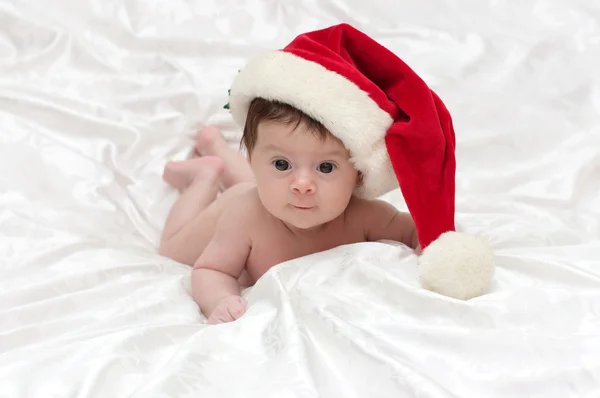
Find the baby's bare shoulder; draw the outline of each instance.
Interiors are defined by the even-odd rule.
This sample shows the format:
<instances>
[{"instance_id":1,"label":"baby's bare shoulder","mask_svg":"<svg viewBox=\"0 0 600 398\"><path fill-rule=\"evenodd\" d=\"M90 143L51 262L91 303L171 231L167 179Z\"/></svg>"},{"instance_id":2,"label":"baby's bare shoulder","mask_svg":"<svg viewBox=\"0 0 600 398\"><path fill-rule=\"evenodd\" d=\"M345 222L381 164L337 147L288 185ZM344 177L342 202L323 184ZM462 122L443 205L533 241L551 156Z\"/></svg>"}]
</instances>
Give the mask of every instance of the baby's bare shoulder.
<instances>
[{"instance_id":1,"label":"baby's bare shoulder","mask_svg":"<svg viewBox=\"0 0 600 398\"><path fill-rule=\"evenodd\" d=\"M398 211L394 206L387 202L377 199L370 200L357 198L353 197L349 204L346 212L348 217L361 224L374 222L379 223L386 220L389 220L395 217Z\"/></svg>"},{"instance_id":2,"label":"baby's bare shoulder","mask_svg":"<svg viewBox=\"0 0 600 398\"><path fill-rule=\"evenodd\" d=\"M260 201L257 190L254 187L249 189L245 190L229 200L225 206L222 213L220 222L226 223L233 228L238 228L246 230L253 226L255 227L262 220L264 209Z\"/></svg>"},{"instance_id":3,"label":"baby's bare shoulder","mask_svg":"<svg viewBox=\"0 0 600 398\"><path fill-rule=\"evenodd\" d=\"M228 223L226 229L230 231L230 236L242 236L246 239L253 245L259 241L271 241L279 236L277 234L283 232L277 228L277 223L273 222L273 218L263 206L256 189L251 189L242 193L229 202L223 212L222 218L224 223Z\"/></svg>"},{"instance_id":4,"label":"baby's bare shoulder","mask_svg":"<svg viewBox=\"0 0 600 398\"><path fill-rule=\"evenodd\" d=\"M356 223L360 225L369 241L376 241L384 239L398 241L406 244L414 248L418 244L415 233L414 221L409 213L399 211L394 205L382 200L377 199L373 200L357 200L353 209Z\"/></svg>"}]
</instances>

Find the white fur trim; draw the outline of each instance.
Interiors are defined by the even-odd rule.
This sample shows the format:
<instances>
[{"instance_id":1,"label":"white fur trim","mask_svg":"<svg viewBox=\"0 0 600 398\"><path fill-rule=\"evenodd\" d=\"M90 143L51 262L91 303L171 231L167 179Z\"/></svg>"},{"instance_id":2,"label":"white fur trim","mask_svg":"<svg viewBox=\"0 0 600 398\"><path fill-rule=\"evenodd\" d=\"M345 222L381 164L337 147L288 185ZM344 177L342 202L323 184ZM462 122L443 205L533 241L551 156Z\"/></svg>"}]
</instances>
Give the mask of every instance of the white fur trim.
<instances>
[{"instance_id":1,"label":"white fur trim","mask_svg":"<svg viewBox=\"0 0 600 398\"><path fill-rule=\"evenodd\" d=\"M363 185L357 189L357 195L364 198L374 198L398 187L398 182L391 165L384 139L387 131L393 122L391 116L379 107L371 97L351 81L317 63L309 61L284 51L275 51L258 56L240 71L234 80L230 93L229 105L233 118L238 125L244 126L250 102L257 97L284 102L299 109L324 125L328 130L342 141L351 154L353 165L364 174Z\"/></svg>"},{"instance_id":2,"label":"white fur trim","mask_svg":"<svg viewBox=\"0 0 600 398\"><path fill-rule=\"evenodd\" d=\"M482 295L489 286L494 274L494 257L490 246L482 238L457 232L446 232L424 249L419 261L421 269L420 276L421 284L424 288L452 298L465 300Z\"/></svg>"}]
</instances>

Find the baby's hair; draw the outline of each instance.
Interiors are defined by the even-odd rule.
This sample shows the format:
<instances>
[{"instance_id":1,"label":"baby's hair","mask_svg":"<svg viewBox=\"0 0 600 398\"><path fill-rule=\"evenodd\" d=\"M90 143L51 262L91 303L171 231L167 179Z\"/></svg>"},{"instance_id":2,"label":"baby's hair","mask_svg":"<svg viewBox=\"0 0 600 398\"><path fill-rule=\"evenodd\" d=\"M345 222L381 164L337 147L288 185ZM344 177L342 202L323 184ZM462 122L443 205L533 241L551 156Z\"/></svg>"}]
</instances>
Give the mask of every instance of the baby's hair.
<instances>
[{"instance_id":1,"label":"baby's hair","mask_svg":"<svg viewBox=\"0 0 600 398\"><path fill-rule=\"evenodd\" d=\"M250 104L244 129L241 143L246 149L250 156L256 144L258 136L258 125L264 121L278 122L289 125L294 125L294 130L303 123L307 130L313 134L320 140L324 140L332 138L336 139L322 124L298 109L288 104L276 101L268 100L261 98L255 98Z\"/></svg>"}]
</instances>

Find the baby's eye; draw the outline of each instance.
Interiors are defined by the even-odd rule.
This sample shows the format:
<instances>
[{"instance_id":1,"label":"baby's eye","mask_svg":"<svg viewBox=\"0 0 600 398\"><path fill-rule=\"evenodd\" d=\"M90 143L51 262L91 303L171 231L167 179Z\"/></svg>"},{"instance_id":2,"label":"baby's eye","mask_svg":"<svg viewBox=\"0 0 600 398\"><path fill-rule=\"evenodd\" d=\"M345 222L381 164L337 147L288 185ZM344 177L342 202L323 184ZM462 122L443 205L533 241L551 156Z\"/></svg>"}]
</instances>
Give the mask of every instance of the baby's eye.
<instances>
[{"instance_id":1,"label":"baby's eye","mask_svg":"<svg viewBox=\"0 0 600 398\"><path fill-rule=\"evenodd\" d=\"M335 168L335 165L329 162L324 162L320 164L319 163L318 169L321 173L328 174L332 172Z\"/></svg>"},{"instance_id":2,"label":"baby's eye","mask_svg":"<svg viewBox=\"0 0 600 398\"><path fill-rule=\"evenodd\" d=\"M290 165L288 161L280 159L274 161L273 164L276 169L280 171L285 171L290 169Z\"/></svg>"}]
</instances>

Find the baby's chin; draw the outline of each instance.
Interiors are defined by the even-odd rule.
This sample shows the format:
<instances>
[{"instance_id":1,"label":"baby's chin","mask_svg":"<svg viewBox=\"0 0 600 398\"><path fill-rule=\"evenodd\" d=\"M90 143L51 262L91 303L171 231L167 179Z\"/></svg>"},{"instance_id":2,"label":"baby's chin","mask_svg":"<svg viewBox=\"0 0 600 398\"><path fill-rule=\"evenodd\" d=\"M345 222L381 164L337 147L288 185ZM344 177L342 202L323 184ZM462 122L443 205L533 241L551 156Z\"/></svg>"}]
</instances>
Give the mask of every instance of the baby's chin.
<instances>
[{"instance_id":1,"label":"baby's chin","mask_svg":"<svg viewBox=\"0 0 600 398\"><path fill-rule=\"evenodd\" d=\"M272 214L287 225L303 232L309 232L312 230L318 230L326 224L338 218L340 214L328 215L319 214L318 208L314 210L310 210L304 211L300 210L285 214L278 215Z\"/></svg>"},{"instance_id":2,"label":"baby's chin","mask_svg":"<svg viewBox=\"0 0 600 398\"><path fill-rule=\"evenodd\" d=\"M300 230L304 232L309 232L312 230L318 230L328 222L331 220L312 222L299 222L296 220L290 220L280 219L289 226L290 226L298 230Z\"/></svg>"}]
</instances>

